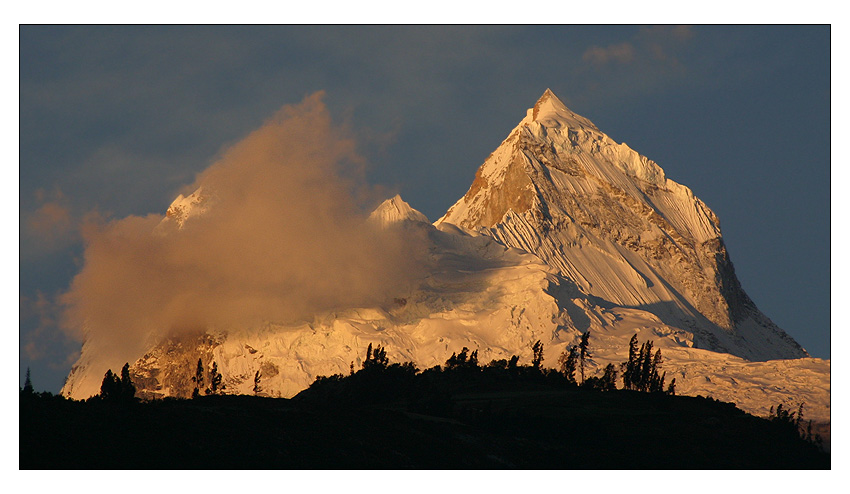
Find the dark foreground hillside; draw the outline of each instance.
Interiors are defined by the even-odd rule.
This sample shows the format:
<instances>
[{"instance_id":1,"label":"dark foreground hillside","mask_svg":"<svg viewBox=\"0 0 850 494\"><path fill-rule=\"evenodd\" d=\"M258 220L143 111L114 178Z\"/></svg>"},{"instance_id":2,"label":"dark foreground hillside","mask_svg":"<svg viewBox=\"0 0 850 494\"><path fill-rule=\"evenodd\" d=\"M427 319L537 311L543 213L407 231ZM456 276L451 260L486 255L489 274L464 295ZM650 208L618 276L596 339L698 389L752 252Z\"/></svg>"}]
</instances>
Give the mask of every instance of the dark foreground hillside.
<instances>
[{"instance_id":1,"label":"dark foreground hillside","mask_svg":"<svg viewBox=\"0 0 850 494\"><path fill-rule=\"evenodd\" d=\"M293 400L240 396L210 396L187 400L164 400L146 403L76 402L50 396L22 395L20 407L20 469L554 469L830 469L830 457L780 424L744 413L732 405L708 399L624 391L599 392L578 388L566 389L517 380L487 386L443 388L437 386L415 396L359 399L346 393L346 385L315 386Z\"/></svg>"}]
</instances>

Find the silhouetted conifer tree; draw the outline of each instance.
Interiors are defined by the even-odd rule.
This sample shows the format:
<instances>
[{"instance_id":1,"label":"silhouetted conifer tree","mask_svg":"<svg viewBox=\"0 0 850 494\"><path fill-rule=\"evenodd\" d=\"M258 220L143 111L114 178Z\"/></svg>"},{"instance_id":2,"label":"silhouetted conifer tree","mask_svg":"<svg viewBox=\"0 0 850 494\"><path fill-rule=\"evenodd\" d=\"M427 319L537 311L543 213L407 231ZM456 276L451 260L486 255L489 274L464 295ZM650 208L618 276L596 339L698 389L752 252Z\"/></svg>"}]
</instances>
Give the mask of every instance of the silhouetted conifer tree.
<instances>
[{"instance_id":1,"label":"silhouetted conifer tree","mask_svg":"<svg viewBox=\"0 0 850 494\"><path fill-rule=\"evenodd\" d=\"M577 384L575 374L579 357L579 349L574 345L567 348L565 348L564 351L560 356L558 361L559 365L559 370L566 378L569 383L573 384Z\"/></svg>"},{"instance_id":2,"label":"silhouetted conifer tree","mask_svg":"<svg viewBox=\"0 0 850 494\"><path fill-rule=\"evenodd\" d=\"M386 350L382 346L378 345L373 350L371 342L367 349L367 355L362 365L363 369L379 367L377 368L386 368L388 365L388 358L386 354Z\"/></svg>"},{"instance_id":3,"label":"silhouetted conifer tree","mask_svg":"<svg viewBox=\"0 0 850 494\"><path fill-rule=\"evenodd\" d=\"M609 363L606 367L602 376L600 385L600 389L604 391L611 391L616 390L617 371L614 364Z\"/></svg>"},{"instance_id":4,"label":"silhouetted conifer tree","mask_svg":"<svg viewBox=\"0 0 850 494\"><path fill-rule=\"evenodd\" d=\"M129 376L129 362L122 367L120 378L109 369L108 369L104 376L101 386L100 395L102 399L128 402L132 401L135 395L136 389Z\"/></svg>"},{"instance_id":5,"label":"silhouetted conifer tree","mask_svg":"<svg viewBox=\"0 0 850 494\"><path fill-rule=\"evenodd\" d=\"M634 334L630 340L629 345L629 360L622 364L624 387L626 389L635 389L635 385L639 380L638 371L639 373L639 356L637 334Z\"/></svg>"},{"instance_id":6,"label":"silhouetted conifer tree","mask_svg":"<svg viewBox=\"0 0 850 494\"><path fill-rule=\"evenodd\" d=\"M256 395L262 391L260 384L260 372L258 369L255 374L254 379L253 393Z\"/></svg>"},{"instance_id":7,"label":"silhouetted conifer tree","mask_svg":"<svg viewBox=\"0 0 850 494\"><path fill-rule=\"evenodd\" d=\"M101 397L105 399L115 399L118 395L118 391L120 386L120 382L117 376L114 375L110 368L108 369L104 376L101 387L100 392Z\"/></svg>"},{"instance_id":8,"label":"silhouetted conifer tree","mask_svg":"<svg viewBox=\"0 0 850 494\"><path fill-rule=\"evenodd\" d=\"M663 392L666 373L659 375L662 359L660 348L653 354L653 344L651 340L646 342L637 350L637 335L634 335L630 341L629 354L629 361L621 364L625 389L629 389L647 392Z\"/></svg>"},{"instance_id":9,"label":"silhouetted conifer tree","mask_svg":"<svg viewBox=\"0 0 850 494\"><path fill-rule=\"evenodd\" d=\"M590 331L589 330L582 335L579 346L580 354L580 371L582 382L583 383L585 379L585 362L586 358L591 356L588 348L589 342Z\"/></svg>"},{"instance_id":10,"label":"silhouetted conifer tree","mask_svg":"<svg viewBox=\"0 0 850 494\"><path fill-rule=\"evenodd\" d=\"M30 368L28 367L26 372L25 381L22 391L27 394L32 394L34 393L34 389L31 380L31 375Z\"/></svg>"},{"instance_id":11,"label":"silhouetted conifer tree","mask_svg":"<svg viewBox=\"0 0 850 494\"><path fill-rule=\"evenodd\" d=\"M213 360L212 366L210 370L210 385L208 390L208 394L218 394L224 389L224 385L222 383L222 376L217 367L217 363Z\"/></svg>"},{"instance_id":12,"label":"silhouetted conifer tree","mask_svg":"<svg viewBox=\"0 0 850 494\"><path fill-rule=\"evenodd\" d=\"M543 345L539 339L533 344L532 349L533 354L532 361L532 367L537 370L540 370L542 364L543 358Z\"/></svg>"},{"instance_id":13,"label":"silhouetted conifer tree","mask_svg":"<svg viewBox=\"0 0 850 494\"><path fill-rule=\"evenodd\" d=\"M192 379L195 385L193 392L193 398L194 398L200 395L200 391L204 389L203 387L204 383L204 369L201 357L198 360L195 374Z\"/></svg>"},{"instance_id":14,"label":"silhouetted conifer tree","mask_svg":"<svg viewBox=\"0 0 850 494\"><path fill-rule=\"evenodd\" d=\"M131 379L129 373L129 363L125 363L121 371L119 394L122 401L132 401L135 396L136 388Z\"/></svg>"},{"instance_id":15,"label":"silhouetted conifer tree","mask_svg":"<svg viewBox=\"0 0 850 494\"><path fill-rule=\"evenodd\" d=\"M468 347L463 347L459 354L453 352L452 356L448 358L445 364L447 369L457 369L461 368L468 369L476 369L479 367L478 360L478 350L475 350L470 353Z\"/></svg>"},{"instance_id":16,"label":"silhouetted conifer tree","mask_svg":"<svg viewBox=\"0 0 850 494\"><path fill-rule=\"evenodd\" d=\"M648 391L650 386L652 369L652 349L653 345L652 341L647 341L641 346L640 353L640 359L639 388L640 391Z\"/></svg>"},{"instance_id":17,"label":"silhouetted conifer tree","mask_svg":"<svg viewBox=\"0 0 850 494\"><path fill-rule=\"evenodd\" d=\"M669 395L675 395L675 388L676 378L673 378L670 383L667 389L666 393Z\"/></svg>"}]
</instances>

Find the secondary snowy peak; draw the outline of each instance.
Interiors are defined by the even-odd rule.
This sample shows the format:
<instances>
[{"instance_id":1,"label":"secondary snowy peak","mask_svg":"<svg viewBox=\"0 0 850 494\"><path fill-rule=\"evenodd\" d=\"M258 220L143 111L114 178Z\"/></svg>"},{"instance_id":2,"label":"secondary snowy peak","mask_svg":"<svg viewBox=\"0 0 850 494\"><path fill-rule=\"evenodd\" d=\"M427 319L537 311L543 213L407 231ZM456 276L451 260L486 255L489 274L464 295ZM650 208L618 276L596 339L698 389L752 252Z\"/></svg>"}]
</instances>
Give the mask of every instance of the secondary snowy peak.
<instances>
[{"instance_id":1,"label":"secondary snowy peak","mask_svg":"<svg viewBox=\"0 0 850 494\"><path fill-rule=\"evenodd\" d=\"M174 222L178 228L182 228L186 221L191 217L203 214L207 210L209 203L209 196L204 192L203 187L200 187L189 195L184 197L183 194L179 194L177 198L171 203L166 212L166 217L162 223Z\"/></svg>"},{"instance_id":2,"label":"secondary snowy peak","mask_svg":"<svg viewBox=\"0 0 850 494\"><path fill-rule=\"evenodd\" d=\"M669 179L657 164L604 134L592 122L569 109L548 89L511 133L480 167L468 192L435 224L450 223L497 238L503 244L532 252L591 295L611 304L648 310L668 324L694 331L696 343L704 348L731 353L749 359L789 358L807 355L801 347L757 310L740 286L722 240L718 217L688 188Z\"/></svg>"},{"instance_id":3,"label":"secondary snowy peak","mask_svg":"<svg viewBox=\"0 0 850 494\"><path fill-rule=\"evenodd\" d=\"M407 221L429 223L428 219L424 214L413 208L398 195L386 200L375 209L369 216L369 221L377 224L384 228L386 228L392 225Z\"/></svg>"}]
</instances>

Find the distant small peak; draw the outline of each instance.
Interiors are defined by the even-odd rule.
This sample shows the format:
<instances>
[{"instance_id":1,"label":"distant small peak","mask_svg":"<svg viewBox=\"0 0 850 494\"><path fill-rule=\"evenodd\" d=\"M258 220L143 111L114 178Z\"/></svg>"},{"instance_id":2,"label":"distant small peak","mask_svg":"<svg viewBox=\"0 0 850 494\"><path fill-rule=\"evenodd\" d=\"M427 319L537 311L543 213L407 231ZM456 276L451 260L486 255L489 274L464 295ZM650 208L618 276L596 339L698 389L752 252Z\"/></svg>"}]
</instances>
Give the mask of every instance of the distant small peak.
<instances>
[{"instance_id":1,"label":"distant small peak","mask_svg":"<svg viewBox=\"0 0 850 494\"><path fill-rule=\"evenodd\" d=\"M369 219L384 227L397 223L407 221L429 223L427 217L420 212L414 209L400 197L397 193L394 197L386 200L380 205L370 214Z\"/></svg>"}]
</instances>

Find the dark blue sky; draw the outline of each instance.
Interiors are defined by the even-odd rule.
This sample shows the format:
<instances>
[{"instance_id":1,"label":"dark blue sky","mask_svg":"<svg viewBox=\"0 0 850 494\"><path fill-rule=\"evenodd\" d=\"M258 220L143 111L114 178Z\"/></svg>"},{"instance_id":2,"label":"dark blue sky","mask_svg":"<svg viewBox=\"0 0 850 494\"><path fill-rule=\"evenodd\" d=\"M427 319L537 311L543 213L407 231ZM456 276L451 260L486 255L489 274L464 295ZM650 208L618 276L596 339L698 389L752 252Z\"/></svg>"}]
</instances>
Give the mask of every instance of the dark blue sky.
<instances>
[{"instance_id":1,"label":"dark blue sky","mask_svg":"<svg viewBox=\"0 0 850 494\"><path fill-rule=\"evenodd\" d=\"M20 369L31 368L36 388L58 391L80 345L59 332L55 300L80 268L82 249L76 227L93 210L119 217L163 212L176 195L226 147L257 127L283 105L300 102L304 96L322 89L334 117L351 125L369 162L369 182L384 185L435 221L467 190L479 165L519 121L548 86L574 111L590 119L605 133L658 163L671 179L688 186L719 215L726 244L742 285L761 310L817 357L830 358L830 26L694 26L690 27L586 26L384 26L194 27L24 26L20 28Z\"/></svg>"}]
</instances>

